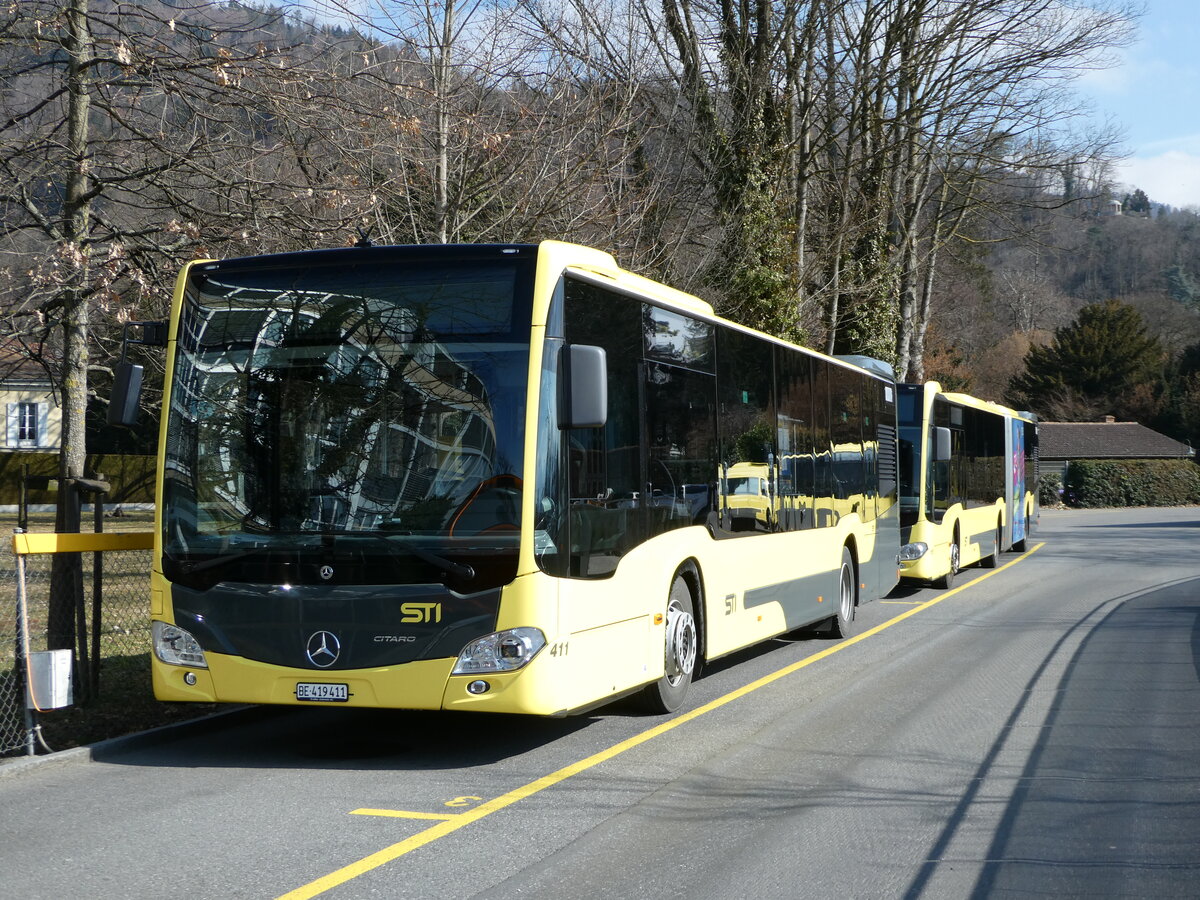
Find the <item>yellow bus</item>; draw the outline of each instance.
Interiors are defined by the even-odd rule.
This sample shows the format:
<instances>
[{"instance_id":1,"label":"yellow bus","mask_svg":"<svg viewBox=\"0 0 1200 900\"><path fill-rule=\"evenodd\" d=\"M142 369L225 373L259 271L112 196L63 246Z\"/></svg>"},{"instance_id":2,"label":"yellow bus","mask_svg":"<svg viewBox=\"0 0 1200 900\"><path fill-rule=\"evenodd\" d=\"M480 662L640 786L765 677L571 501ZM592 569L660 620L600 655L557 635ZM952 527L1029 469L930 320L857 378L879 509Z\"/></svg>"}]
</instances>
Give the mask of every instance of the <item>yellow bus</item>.
<instances>
[{"instance_id":1,"label":"yellow bus","mask_svg":"<svg viewBox=\"0 0 1200 900\"><path fill-rule=\"evenodd\" d=\"M977 563L987 568L997 565L1001 552L1012 549L1023 551L1037 520L1038 442L1036 417L1031 413L1019 412L965 394L944 392L939 382L899 385L900 502L902 527L901 578L935 583L948 589L961 568Z\"/></svg>"},{"instance_id":2,"label":"yellow bus","mask_svg":"<svg viewBox=\"0 0 1200 900\"><path fill-rule=\"evenodd\" d=\"M886 594L897 582L898 533L895 384L889 366L868 359L834 359L721 320L706 302L620 269L609 254L563 242L532 245L362 247L192 263L179 275L169 324L152 590L153 688L162 700L470 710L563 716L636 693L658 713L678 709L702 664L773 636L811 625L844 636L855 628L858 605ZM761 477L766 502L748 517L728 485L748 465Z\"/></svg>"},{"instance_id":3,"label":"yellow bus","mask_svg":"<svg viewBox=\"0 0 1200 900\"><path fill-rule=\"evenodd\" d=\"M739 462L724 468L719 493L731 518L738 517L746 519L750 529L767 530L771 528L772 520L778 513L772 501L772 492L770 488L770 467L765 463Z\"/></svg>"}]
</instances>

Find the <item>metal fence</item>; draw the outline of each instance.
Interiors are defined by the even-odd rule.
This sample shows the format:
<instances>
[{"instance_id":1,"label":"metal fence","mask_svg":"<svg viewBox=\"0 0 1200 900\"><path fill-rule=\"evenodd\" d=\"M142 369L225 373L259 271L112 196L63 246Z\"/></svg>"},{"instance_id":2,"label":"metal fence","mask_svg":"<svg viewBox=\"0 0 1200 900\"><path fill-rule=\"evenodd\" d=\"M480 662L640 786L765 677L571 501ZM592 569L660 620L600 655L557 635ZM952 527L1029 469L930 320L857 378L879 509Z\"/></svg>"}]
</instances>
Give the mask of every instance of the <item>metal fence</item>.
<instances>
[{"instance_id":1,"label":"metal fence","mask_svg":"<svg viewBox=\"0 0 1200 900\"><path fill-rule=\"evenodd\" d=\"M113 681L135 671L142 677L141 668L121 663L147 655L151 648L149 617L150 601L151 533L64 535L15 535L9 552L0 552L0 755L26 751L31 738L25 707L25 654L45 649L50 606L51 570L55 553L72 552L79 554L83 569L83 592L77 603L74 662L72 677L75 703L85 702L116 686ZM23 562L28 648L21 647L21 623L18 619L18 558Z\"/></svg>"}]
</instances>

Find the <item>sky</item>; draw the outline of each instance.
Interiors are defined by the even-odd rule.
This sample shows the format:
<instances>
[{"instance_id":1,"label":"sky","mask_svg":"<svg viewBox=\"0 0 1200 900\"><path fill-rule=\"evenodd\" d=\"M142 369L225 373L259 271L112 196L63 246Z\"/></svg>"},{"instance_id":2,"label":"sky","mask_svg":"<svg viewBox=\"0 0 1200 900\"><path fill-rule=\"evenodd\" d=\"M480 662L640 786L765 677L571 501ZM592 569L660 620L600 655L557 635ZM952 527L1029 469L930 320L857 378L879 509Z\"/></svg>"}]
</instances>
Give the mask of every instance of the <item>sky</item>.
<instances>
[{"instance_id":1,"label":"sky","mask_svg":"<svg viewBox=\"0 0 1200 900\"><path fill-rule=\"evenodd\" d=\"M1111 121L1124 129L1126 150L1131 154L1117 166L1116 180L1124 185L1142 189L1151 201L1179 208L1200 208L1200 2L1196 0L1143 0L1147 11L1139 21L1139 40L1120 54L1120 64L1112 69L1090 73L1080 79L1080 92L1092 100L1098 122Z\"/></svg>"}]
</instances>

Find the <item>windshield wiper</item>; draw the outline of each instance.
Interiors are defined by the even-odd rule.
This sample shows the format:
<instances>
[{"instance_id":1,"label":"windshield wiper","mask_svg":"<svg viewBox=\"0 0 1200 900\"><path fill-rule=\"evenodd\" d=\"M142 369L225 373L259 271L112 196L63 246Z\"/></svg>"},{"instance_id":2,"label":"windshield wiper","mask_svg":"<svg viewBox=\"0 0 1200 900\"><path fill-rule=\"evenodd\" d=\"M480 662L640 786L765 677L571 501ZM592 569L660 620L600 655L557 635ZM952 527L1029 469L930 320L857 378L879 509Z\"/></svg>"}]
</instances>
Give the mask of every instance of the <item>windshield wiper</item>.
<instances>
[{"instance_id":1,"label":"windshield wiper","mask_svg":"<svg viewBox=\"0 0 1200 900\"><path fill-rule=\"evenodd\" d=\"M405 543L400 547L423 561L443 569L445 573L464 580L473 580L477 574L471 565L454 561L441 556L423 547ZM371 532L364 532L353 535L369 537L382 542L392 549L396 549L398 545L387 536Z\"/></svg>"},{"instance_id":2,"label":"windshield wiper","mask_svg":"<svg viewBox=\"0 0 1200 900\"><path fill-rule=\"evenodd\" d=\"M469 580L474 579L476 572L470 564L456 562L440 556L424 548L416 546L406 546L405 549L424 561L443 568L450 574L463 579Z\"/></svg>"},{"instance_id":3,"label":"windshield wiper","mask_svg":"<svg viewBox=\"0 0 1200 900\"><path fill-rule=\"evenodd\" d=\"M181 560L171 557L173 561L189 574L200 572L241 559L261 554L269 554L273 548L267 547L255 547L253 548L215 556L212 558L200 561L193 561Z\"/></svg>"}]
</instances>

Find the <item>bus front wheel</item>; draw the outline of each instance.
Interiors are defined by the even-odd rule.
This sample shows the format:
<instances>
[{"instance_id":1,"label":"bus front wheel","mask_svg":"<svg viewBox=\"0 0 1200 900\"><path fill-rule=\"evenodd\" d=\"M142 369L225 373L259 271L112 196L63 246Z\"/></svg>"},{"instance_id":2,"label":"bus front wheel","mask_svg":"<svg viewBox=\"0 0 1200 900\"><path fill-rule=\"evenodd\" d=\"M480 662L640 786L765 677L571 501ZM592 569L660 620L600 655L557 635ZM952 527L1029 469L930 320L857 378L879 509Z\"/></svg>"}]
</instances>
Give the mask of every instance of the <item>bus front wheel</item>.
<instances>
[{"instance_id":1,"label":"bus front wheel","mask_svg":"<svg viewBox=\"0 0 1200 900\"><path fill-rule=\"evenodd\" d=\"M849 638L857 632L857 582L852 555L848 547L844 547L839 577L838 596L838 610L831 623L831 635L835 638Z\"/></svg>"},{"instance_id":2,"label":"bus front wheel","mask_svg":"<svg viewBox=\"0 0 1200 900\"><path fill-rule=\"evenodd\" d=\"M685 699L695 670L698 645L698 637L692 592L687 581L681 574L676 574L668 598L664 647L664 676L643 690L642 699L646 709L653 713L670 713L681 707Z\"/></svg>"}]
</instances>

